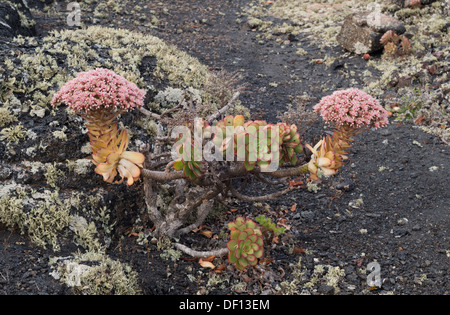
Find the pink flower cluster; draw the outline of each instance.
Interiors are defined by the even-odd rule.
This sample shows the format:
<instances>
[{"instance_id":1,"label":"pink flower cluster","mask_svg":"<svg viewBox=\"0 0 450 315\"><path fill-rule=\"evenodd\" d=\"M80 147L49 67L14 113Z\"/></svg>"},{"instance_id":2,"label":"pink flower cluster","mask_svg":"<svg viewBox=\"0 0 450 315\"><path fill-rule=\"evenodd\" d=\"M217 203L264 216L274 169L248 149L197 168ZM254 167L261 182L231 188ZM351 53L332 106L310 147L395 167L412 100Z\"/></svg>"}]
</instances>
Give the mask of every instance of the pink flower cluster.
<instances>
[{"instance_id":1,"label":"pink flower cluster","mask_svg":"<svg viewBox=\"0 0 450 315\"><path fill-rule=\"evenodd\" d=\"M388 123L388 112L381 106L377 100L361 90L355 88L351 88L346 90L337 91L332 94L321 99L321 100L318 104L314 106L314 110L319 113L326 122L333 123L337 126L347 125L353 128L364 128L362 127L378 128L385 127Z\"/></svg>"},{"instance_id":2,"label":"pink flower cluster","mask_svg":"<svg viewBox=\"0 0 450 315\"><path fill-rule=\"evenodd\" d=\"M79 73L76 78L66 83L54 96L51 104L55 106L60 103L64 103L76 112L87 113L91 111L100 111L104 110L111 111L127 111L135 107L142 107L145 95L145 91L140 89L133 83L128 81L123 77L110 70L101 68L85 72Z\"/></svg>"}]
</instances>

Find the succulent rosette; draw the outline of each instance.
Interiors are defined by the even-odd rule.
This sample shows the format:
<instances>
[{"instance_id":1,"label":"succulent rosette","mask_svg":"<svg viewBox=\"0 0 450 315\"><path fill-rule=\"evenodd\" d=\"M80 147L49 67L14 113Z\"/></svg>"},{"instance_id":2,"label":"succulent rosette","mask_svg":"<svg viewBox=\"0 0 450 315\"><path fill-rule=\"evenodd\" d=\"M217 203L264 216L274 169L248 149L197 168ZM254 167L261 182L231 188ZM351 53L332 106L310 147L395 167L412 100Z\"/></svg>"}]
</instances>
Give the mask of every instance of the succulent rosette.
<instances>
[{"instance_id":1,"label":"succulent rosette","mask_svg":"<svg viewBox=\"0 0 450 315\"><path fill-rule=\"evenodd\" d=\"M265 121L259 120L245 122L242 115L233 116L229 115L217 123L216 127L221 131L220 136L215 136L213 140L216 145L225 153L230 146L233 146L234 153L238 161L244 161L244 165L247 171L252 171L256 165L263 169L270 165L273 160L278 160L280 165L286 162L296 165L298 161L297 157L294 153L300 153L304 150L300 142L300 136L295 125L290 125L283 123L273 124L269 124ZM231 130L226 127L232 127L232 134L227 133Z\"/></svg>"},{"instance_id":2,"label":"succulent rosette","mask_svg":"<svg viewBox=\"0 0 450 315\"><path fill-rule=\"evenodd\" d=\"M180 145L176 149L178 156L184 156L184 150L186 146L190 146L191 153L190 159L186 160L182 157L174 161L173 168L178 171L183 171L185 177L190 178L188 179L194 180L199 177L203 174L203 161L195 161L195 147L192 142L185 142L184 145Z\"/></svg>"},{"instance_id":3,"label":"succulent rosette","mask_svg":"<svg viewBox=\"0 0 450 315\"><path fill-rule=\"evenodd\" d=\"M136 108L142 107L145 95L145 91L138 88L134 83L130 82L123 77L107 69L98 68L87 72L79 73L76 78L66 83L54 96L52 102L53 107L63 102L78 114L85 118L93 155L93 163L97 166L95 172L103 176L104 180L111 183L118 173L123 178L115 183L121 183L126 177L128 185L132 185L140 176L140 170L145 159L143 154L136 152L126 151L129 141L126 130L119 130L114 120L120 114Z\"/></svg>"},{"instance_id":4,"label":"succulent rosette","mask_svg":"<svg viewBox=\"0 0 450 315\"><path fill-rule=\"evenodd\" d=\"M230 241L226 244L229 251L228 259L230 263L234 264L238 270L244 270L248 265L255 266L260 258L263 256L264 249L263 248L263 236L260 228L254 221L240 217L238 217L235 221L228 224L228 228L230 229Z\"/></svg>"},{"instance_id":5,"label":"succulent rosette","mask_svg":"<svg viewBox=\"0 0 450 315\"><path fill-rule=\"evenodd\" d=\"M321 140L313 147L308 144L305 145L313 154L308 165L312 180L318 180L318 169L320 168L327 177L336 174L342 165L344 160L348 159L347 152L351 147L352 137L365 130L372 128L380 128L385 127L388 123L388 113L379 103L376 99L361 90L354 88L335 92L331 95L322 98L318 104L314 106L314 110L321 115L324 120L334 126L334 132L332 136L328 135Z\"/></svg>"},{"instance_id":6,"label":"succulent rosette","mask_svg":"<svg viewBox=\"0 0 450 315\"><path fill-rule=\"evenodd\" d=\"M88 117L98 114L99 117L105 117L113 115L116 113L125 112L137 107L138 108L143 106L143 102L145 95L145 91L138 88L134 83L130 82L123 77L110 70L102 68L99 68L86 72L79 73L76 78L66 83L53 97L52 104L54 106L63 102L77 113L84 114Z\"/></svg>"},{"instance_id":7,"label":"succulent rosette","mask_svg":"<svg viewBox=\"0 0 450 315\"><path fill-rule=\"evenodd\" d=\"M300 142L300 135L297 131L297 125L289 125L285 123L279 123L275 126L279 128L280 146L280 165L284 163L289 163L294 166L297 164L298 160L296 153L303 153L303 147Z\"/></svg>"},{"instance_id":8,"label":"succulent rosette","mask_svg":"<svg viewBox=\"0 0 450 315\"><path fill-rule=\"evenodd\" d=\"M346 90L337 91L332 94L321 99L321 100L318 104L314 106L314 110L321 115L326 122L334 124L336 127L347 126L355 129L366 128L380 128L385 127L388 123L388 116L387 112L379 103L376 99L361 90L355 88L351 88Z\"/></svg>"}]
</instances>

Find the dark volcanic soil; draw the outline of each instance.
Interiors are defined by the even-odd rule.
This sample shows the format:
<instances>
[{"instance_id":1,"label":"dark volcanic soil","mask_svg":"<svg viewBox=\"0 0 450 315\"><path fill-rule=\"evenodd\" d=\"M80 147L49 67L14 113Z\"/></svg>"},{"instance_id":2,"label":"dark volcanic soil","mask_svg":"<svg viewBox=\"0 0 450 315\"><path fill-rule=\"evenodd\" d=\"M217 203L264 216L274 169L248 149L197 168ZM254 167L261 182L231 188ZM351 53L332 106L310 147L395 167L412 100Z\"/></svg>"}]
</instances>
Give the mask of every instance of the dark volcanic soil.
<instances>
[{"instance_id":1,"label":"dark volcanic soil","mask_svg":"<svg viewBox=\"0 0 450 315\"><path fill-rule=\"evenodd\" d=\"M448 294L450 289L449 260L450 253L448 231L450 221L449 166L450 149L437 137L423 132L406 122L401 123L393 122L384 130L371 131L359 136L352 150L350 161L338 175L323 182L317 192L298 189L274 202L258 205L241 203L229 206L238 210L206 222L214 234L218 233L237 215L256 217L263 214L285 224L289 229L272 248L266 250L267 264L245 273L239 273L228 267L220 275L183 256L177 261L163 260L155 245L140 246L132 236L114 241L108 252L111 257L129 263L138 274L143 294L279 294L311 293L316 294ZM169 0L159 4L147 3L160 20L156 29L145 28L133 23L133 1L129 1L130 8L120 21L111 17L103 19L98 23L148 32L178 46L214 70L238 71L247 85L247 92L240 97L244 105L250 108L255 117L275 121L278 113L282 113L293 98L306 92L310 95L309 106L313 105L325 94L320 87L329 83L337 88L363 87L358 75L365 70L366 62L359 56L346 53L338 47L325 53L336 58L336 62L330 66L310 62L312 56L323 56L325 52L314 43L299 36L289 38L283 34L277 35L285 40L305 42L309 56L296 55L297 46L289 43L282 46L273 41L256 39L257 34L244 23L235 23L246 1L185 1ZM48 259L55 253L34 247L27 238L6 231L0 227L0 294L71 294L71 290L49 275ZM381 288L369 288L366 282L366 266L373 261L380 263L382 283ZM212 241L200 235L193 234L182 238L179 242L206 250ZM57 27L64 27L63 21L56 19L51 23L42 16L36 18L41 35ZM324 133L320 122L307 130L307 140ZM226 260L215 259L214 265L227 264ZM345 64L346 74L355 71L355 76L346 76L342 70ZM89 26L91 17L87 13L83 18ZM66 248L59 256L71 253ZM333 274L338 281L333 283Z\"/></svg>"}]
</instances>

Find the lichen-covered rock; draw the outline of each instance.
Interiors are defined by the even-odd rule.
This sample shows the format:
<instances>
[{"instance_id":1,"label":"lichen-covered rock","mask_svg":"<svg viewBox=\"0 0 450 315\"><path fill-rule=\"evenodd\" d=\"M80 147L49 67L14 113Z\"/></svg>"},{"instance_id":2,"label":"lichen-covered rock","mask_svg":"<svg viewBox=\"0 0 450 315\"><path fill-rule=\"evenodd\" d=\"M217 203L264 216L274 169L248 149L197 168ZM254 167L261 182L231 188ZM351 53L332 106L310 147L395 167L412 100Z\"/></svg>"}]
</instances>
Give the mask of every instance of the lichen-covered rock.
<instances>
[{"instance_id":1,"label":"lichen-covered rock","mask_svg":"<svg viewBox=\"0 0 450 315\"><path fill-rule=\"evenodd\" d=\"M380 41L383 34L389 30L393 30L398 34L403 34L406 30L402 23L397 19L391 16L374 11L376 12L365 12L350 14L346 18L337 39L340 45L347 50L358 54L371 53L381 50L383 47Z\"/></svg>"},{"instance_id":2,"label":"lichen-covered rock","mask_svg":"<svg viewBox=\"0 0 450 315\"><path fill-rule=\"evenodd\" d=\"M4 0L0 2L0 37L13 37L18 35L29 36L34 36L36 33L35 27L35 23L29 10L26 4L21 0Z\"/></svg>"},{"instance_id":3,"label":"lichen-covered rock","mask_svg":"<svg viewBox=\"0 0 450 315\"><path fill-rule=\"evenodd\" d=\"M417 0L390 0L391 3L396 5L402 8L413 6L416 1ZM427 5L437 1L438 0L420 0L420 4L423 5Z\"/></svg>"},{"instance_id":4,"label":"lichen-covered rock","mask_svg":"<svg viewBox=\"0 0 450 315\"><path fill-rule=\"evenodd\" d=\"M109 246L110 240L124 232L117 222L132 224L146 209L143 203L141 181L134 187L104 183L101 176L94 173L88 134L83 119L63 104L54 109L50 103L54 95L64 83L74 78L78 73L97 68L107 68L123 76L147 92L145 105L156 112L177 104L186 90L196 103L207 97L211 110L215 110L213 97L204 92L203 87L211 73L208 68L193 57L156 37L126 30L94 26L85 29L54 31L44 37L31 37L17 36L0 42L0 224L28 235L39 246L57 250L71 242L88 250ZM151 144L154 135L155 123L145 116L135 111L121 114L120 122L130 135L130 146L134 151L146 144ZM87 224L79 224L81 215Z\"/></svg>"}]
</instances>

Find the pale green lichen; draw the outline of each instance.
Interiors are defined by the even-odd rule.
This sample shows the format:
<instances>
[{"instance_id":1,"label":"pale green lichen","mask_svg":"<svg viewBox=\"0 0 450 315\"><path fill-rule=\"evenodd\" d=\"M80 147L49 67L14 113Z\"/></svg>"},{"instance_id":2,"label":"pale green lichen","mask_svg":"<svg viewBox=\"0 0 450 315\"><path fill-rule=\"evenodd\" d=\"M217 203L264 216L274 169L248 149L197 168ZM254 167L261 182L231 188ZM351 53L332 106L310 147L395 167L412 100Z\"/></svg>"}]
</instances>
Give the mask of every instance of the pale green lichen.
<instances>
[{"instance_id":1,"label":"pale green lichen","mask_svg":"<svg viewBox=\"0 0 450 315\"><path fill-rule=\"evenodd\" d=\"M11 127L5 128L0 131L0 140L6 141L9 145L9 143L14 143L16 144L21 140L25 139L27 136L27 132L20 123L16 125Z\"/></svg>"},{"instance_id":2,"label":"pale green lichen","mask_svg":"<svg viewBox=\"0 0 450 315\"><path fill-rule=\"evenodd\" d=\"M31 109L29 113L31 117L35 116L41 118L43 118L45 115L46 109L38 105L31 105ZM37 94L32 94L35 95ZM42 96L42 93L41 94Z\"/></svg>"},{"instance_id":3,"label":"pale green lichen","mask_svg":"<svg viewBox=\"0 0 450 315\"><path fill-rule=\"evenodd\" d=\"M81 147L80 151L85 154L90 155L88 154L92 154L92 149L90 144L89 142L87 143Z\"/></svg>"},{"instance_id":4,"label":"pale green lichen","mask_svg":"<svg viewBox=\"0 0 450 315\"><path fill-rule=\"evenodd\" d=\"M1 128L5 127L14 122L18 119L17 118L7 107L0 107L0 128Z\"/></svg>"},{"instance_id":5,"label":"pale green lichen","mask_svg":"<svg viewBox=\"0 0 450 315\"><path fill-rule=\"evenodd\" d=\"M61 130L57 130L52 132L53 136L57 139L62 140L60 141L65 141L67 140L67 136L65 132L67 129L68 128L64 126Z\"/></svg>"},{"instance_id":6,"label":"pale green lichen","mask_svg":"<svg viewBox=\"0 0 450 315\"><path fill-rule=\"evenodd\" d=\"M49 186L53 188L57 188L58 178L64 175L64 172L58 168L56 163L50 164L52 163L46 163L45 165L46 167L46 171L44 175L46 179Z\"/></svg>"},{"instance_id":7,"label":"pale green lichen","mask_svg":"<svg viewBox=\"0 0 450 315\"><path fill-rule=\"evenodd\" d=\"M97 237L98 233L97 229L93 221L88 224L85 218L77 215L74 216L71 216L69 224L69 228L73 231L75 235L73 239L76 244L81 246L89 251L97 251L101 249L100 243Z\"/></svg>"},{"instance_id":8,"label":"pale green lichen","mask_svg":"<svg viewBox=\"0 0 450 315\"><path fill-rule=\"evenodd\" d=\"M301 34L306 38L311 39L321 47L337 46L337 42L336 37L340 30L342 23L347 15L356 12L364 10L370 5L383 2L380 0L369 0L359 1L356 7L353 1L344 0L330 1L306 0L279 0L275 1L271 4L264 0L253 0L244 10L243 15L248 16L247 22L249 26L262 32L267 40L274 37L274 34L291 34L296 35ZM284 40L277 40L284 45ZM271 21L278 18L277 22Z\"/></svg>"},{"instance_id":9,"label":"pale green lichen","mask_svg":"<svg viewBox=\"0 0 450 315\"><path fill-rule=\"evenodd\" d=\"M45 168L45 164L42 163L37 161L23 161L22 164L25 167L29 169L29 170L32 174L36 174L38 172L42 169Z\"/></svg>"},{"instance_id":10,"label":"pale green lichen","mask_svg":"<svg viewBox=\"0 0 450 315\"><path fill-rule=\"evenodd\" d=\"M73 169L76 174L81 175L86 174L92 170L92 166L95 164L93 164L91 159L77 159L74 164Z\"/></svg>"},{"instance_id":11,"label":"pale green lichen","mask_svg":"<svg viewBox=\"0 0 450 315\"><path fill-rule=\"evenodd\" d=\"M308 182L307 185L307 190L310 192L312 192L317 193L320 189L321 191L321 187L316 184L317 183Z\"/></svg>"},{"instance_id":12,"label":"pale green lichen","mask_svg":"<svg viewBox=\"0 0 450 315\"><path fill-rule=\"evenodd\" d=\"M4 78L4 76L0 74L0 101L5 102L12 94L15 90L15 88L16 78L14 77Z\"/></svg>"},{"instance_id":13,"label":"pale green lichen","mask_svg":"<svg viewBox=\"0 0 450 315\"><path fill-rule=\"evenodd\" d=\"M71 287L75 294L88 295L136 295L141 293L138 282L138 274L128 265L112 259L103 252L97 251L89 251L82 254L78 252L73 257L55 257L51 259L50 265L53 270L51 274L54 278Z\"/></svg>"},{"instance_id":14,"label":"pale green lichen","mask_svg":"<svg viewBox=\"0 0 450 315\"><path fill-rule=\"evenodd\" d=\"M13 228L18 227L20 231L24 229L24 219L25 215L23 209L22 199L15 197L11 197L9 194L4 196L0 200L0 221L8 227Z\"/></svg>"},{"instance_id":15,"label":"pale green lichen","mask_svg":"<svg viewBox=\"0 0 450 315\"><path fill-rule=\"evenodd\" d=\"M27 234L32 242L37 245L45 248L50 245L54 251L60 250L59 240L61 231L65 229L68 225L69 219L69 206L60 200L58 193L49 194L46 199L33 204L32 210L27 210L26 207L30 202L28 196L15 197L10 194L3 196L0 200L0 221L10 228L17 228L23 234Z\"/></svg>"},{"instance_id":16,"label":"pale green lichen","mask_svg":"<svg viewBox=\"0 0 450 315\"><path fill-rule=\"evenodd\" d=\"M308 52L304 49L300 47L300 48L297 49L296 54L300 56L304 56L308 54Z\"/></svg>"},{"instance_id":17,"label":"pale green lichen","mask_svg":"<svg viewBox=\"0 0 450 315\"><path fill-rule=\"evenodd\" d=\"M161 258L165 260L170 260L174 262L178 261L180 258L182 254L182 252L173 248L169 248L169 249L164 250L160 255Z\"/></svg>"},{"instance_id":18,"label":"pale green lichen","mask_svg":"<svg viewBox=\"0 0 450 315\"><path fill-rule=\"evenodd\" d=\"M58 251L60 249L58 240L59 238L59 233L68 226L69 220L69 213L70 207L59 199L58 193L56 191L50 198L44 201L40 202L38 206L32 209L27 216L25 223L27 230L27 234L36 245L46 248L47 245L51 245L54 251Z\"/></svg>"}]
</instances>

